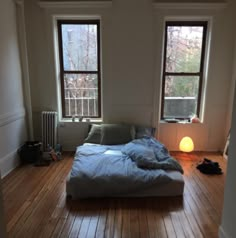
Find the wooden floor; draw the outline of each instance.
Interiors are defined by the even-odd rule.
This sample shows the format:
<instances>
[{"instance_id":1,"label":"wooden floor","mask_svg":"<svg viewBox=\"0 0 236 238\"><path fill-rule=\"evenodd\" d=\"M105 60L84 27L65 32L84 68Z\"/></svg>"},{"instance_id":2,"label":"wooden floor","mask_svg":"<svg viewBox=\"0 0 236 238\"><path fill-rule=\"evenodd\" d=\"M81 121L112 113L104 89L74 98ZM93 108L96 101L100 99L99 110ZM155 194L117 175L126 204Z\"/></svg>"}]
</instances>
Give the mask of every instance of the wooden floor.
<instances>
[{"instance_id":1,"label":"wooden floor","mask_svg":"<svg viewBox=\"0 0 236 238\"><path fill-rule=\"evenodd\" d=\"M62 161L58 162L54 162L48 167L34 167L30 165L18 168L3 179L3 188L7 225L7 229L9 237L33 238L40 237L79 237L83 238L102 237L124 237L147 238L168 237L187 238L194 237L199 238L203 237L210 238L218 237L218 230L221 218L225 175L215 175L211 176L202 174L195 168L197 163L204 157L214 160L219 162L224 172L226 168L226 162L220 155L203 153L189 157L174 153L174 155L178 158L184 169L185 188L183 197L167 198L155 198L103 199L95 199L71 201L66 199L65 188L66 177L71 167L73 157L73 153L66 153Z\"/></svg>"}]
</instances>

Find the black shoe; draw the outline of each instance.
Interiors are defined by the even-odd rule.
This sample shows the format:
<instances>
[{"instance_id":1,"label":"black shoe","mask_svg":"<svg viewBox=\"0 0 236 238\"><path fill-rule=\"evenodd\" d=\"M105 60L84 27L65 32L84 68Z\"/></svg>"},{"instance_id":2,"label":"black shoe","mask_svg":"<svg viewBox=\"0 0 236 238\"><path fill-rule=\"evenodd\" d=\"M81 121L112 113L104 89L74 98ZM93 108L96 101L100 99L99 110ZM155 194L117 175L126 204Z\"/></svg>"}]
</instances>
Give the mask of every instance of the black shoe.
<instances>
[{"instance_id":1,"label":"black shoe","mask_svg":"<svg viewBox=\"0 0 236 238\"><path fill-rule=\"evenodd\" d=\"M212 161L206 158L205 157L203 162L210 164L214 164L213 165L219 168L219 163L217 162Z\"/></svg>"},{"instance_id":2,"label":"black shoe","mask_svg":"<svg viewBox=\"0 0 236 238\"><path fill-rule=\"evenodd\" d=\"M195 167L201 172L205 174L222 174L222 171L217 162L217 166L214 161L213 163L212 161L210 162L204 161L200 164L196 166L198 167Z\"/></svg>"},{"instance_id":3,"label":"black shoe","mask_svg":"<svg viewBox=\"0 0 236 238\"><path fill-rule=\"evenodd\" d=\"M212 161L206 158L204 158L204 161L207 162L212 162Z\"/></svg>"}]
</instances>

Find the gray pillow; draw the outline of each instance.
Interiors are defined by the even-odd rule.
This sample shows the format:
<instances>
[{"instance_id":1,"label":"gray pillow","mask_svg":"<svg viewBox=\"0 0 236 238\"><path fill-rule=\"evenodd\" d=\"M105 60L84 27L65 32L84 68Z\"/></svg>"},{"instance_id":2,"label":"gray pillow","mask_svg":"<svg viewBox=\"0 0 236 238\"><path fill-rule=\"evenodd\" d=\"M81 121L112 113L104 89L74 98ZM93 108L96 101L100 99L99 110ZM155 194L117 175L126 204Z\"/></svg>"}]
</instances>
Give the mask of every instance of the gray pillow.
<instances>
[{"instance_id":1,"label":"gray pillow","mask_svg":"<svg viewBox=\"0 0 236 238\"><path fill-rule=\"evenodd\" d=\"M154 137L155 133L155 128L151 127L143 126L135 126L135 129L136 133L135 138L138 139L142 138L146 136L150 137Z\"/></svg>"},{"instance_id":2,"label":"gray pillow","mask_svg":"<svg viewBox=\"0 0 236 238\"><path fill-rule=\"evenodd\" d=\"M100 144L101 140L101 125L94 124L93 123L89 133L87 137L84 141L86 143L91 143Z\"/></svg>"},{"instance_id":3,"label":"gray pillow","mask_svg":"<svg viewBox=\"0 0 236 238\"><path fill-rule=\"evenodd\" d=\"M132 136L133 126L121 124L104 124L102 125L101 134L101 144L105 145L109 145L124 144L130 142L133 138Z\"/></svg>"}]
</instances>

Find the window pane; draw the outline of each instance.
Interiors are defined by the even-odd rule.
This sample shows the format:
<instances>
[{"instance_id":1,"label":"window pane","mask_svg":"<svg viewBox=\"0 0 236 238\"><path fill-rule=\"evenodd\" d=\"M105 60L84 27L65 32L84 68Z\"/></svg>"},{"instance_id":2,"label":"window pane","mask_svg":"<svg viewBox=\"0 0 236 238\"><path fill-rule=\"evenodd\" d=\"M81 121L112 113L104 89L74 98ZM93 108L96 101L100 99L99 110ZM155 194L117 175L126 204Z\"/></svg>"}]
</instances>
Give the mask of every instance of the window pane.
<instances>
[{"instance_id":1,"label":"window pane","mask_svg":"<svg viewBox=\"0 0 236 238\"><path fill-rule=\"evenodd\" d=\"M197 76L166 76L165 81L165 86L164 109L164 117L184 118L188 117L192 114L196 114L198 97L199 81L199 77Z\"/></svg>"},{"instance_id":2,"label":"window pane","mask_svg":"<svg viewBox=\"0 0 236 238\"><path fill-rule=\"evenodd\" d=\"M65 115L70 116L75 115L87 117L98 117L98 74L64 74L64 83L65 105Z\"/></svg>"},{"instance_id":3,"label":"window pane","mask_svg":"<svg viewBox=\"0 0 236 238\"><path fill-rule=\"evenodd\" d=\"M203 26L167 26L167 35L166 68L166 72L199 72L200 70L201 52L202 48L203 36Z\"/></svg>"},{"instance_id":4,"label":"window pane","mask_svg":"<svg viewBox=\"0 0 236 238\"><path fill-rule=\"evenodd\" d=\"M97 71L98 69L97 64L98 66L97 58L98 60L97 53L97 24L62 24L62 36L63 58L64 70L73 71L71 70L88 71Z\"/></svg>"}]
</instances>

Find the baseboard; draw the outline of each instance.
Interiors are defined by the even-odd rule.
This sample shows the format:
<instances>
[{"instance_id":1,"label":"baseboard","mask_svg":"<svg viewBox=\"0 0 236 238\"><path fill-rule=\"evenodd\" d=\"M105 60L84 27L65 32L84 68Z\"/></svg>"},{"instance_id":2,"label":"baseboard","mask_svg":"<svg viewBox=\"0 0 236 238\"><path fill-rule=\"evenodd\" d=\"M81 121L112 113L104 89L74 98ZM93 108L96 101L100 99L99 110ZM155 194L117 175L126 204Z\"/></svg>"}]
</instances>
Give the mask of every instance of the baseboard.
<instances>
[{"instance_id":1,"label":"baseboard","mask_svg":"<svg viewBox=\"0 0 236 238\"><path fill-rule=\"evenodd\" d=\"M80 145L71 144L67 143L69 144L65 143L67 144L63 143L62 146L62 151L76 151L76 147Z\"/></svg>"},{"instance_id":2,"label":"baseboard","mask_svg":"<svg viewBox=\"0 0 236 238\"><path fill-rule=\"evenodd\" d=\"M230 238L226 233L222 227L223 226L220 226L219 231L219 238Z\"/></svg>"},{"instance_id":3,"label":"baseboard","mask_svg":"<svg viewBox=\"0 0 236 238\"><path fill-rule=\"evenodd\" d=\"M18 166L19 166L20 162L19 155L18 157L17 150L14 151L1 158L0 159L0 164L1 176L2 178L6 176L7 175Z\"/></svg>"}]
</instances>

